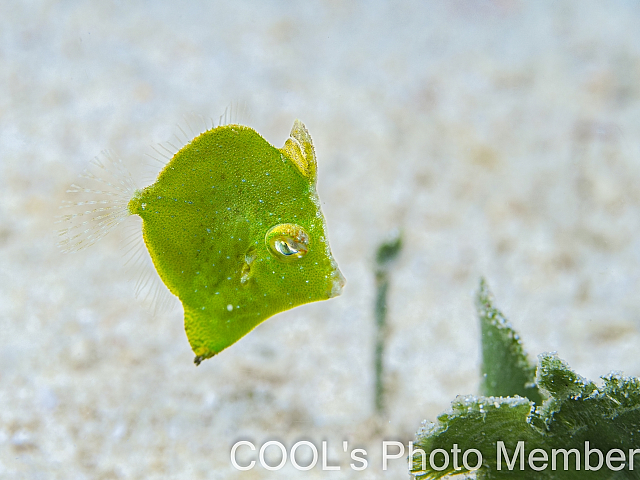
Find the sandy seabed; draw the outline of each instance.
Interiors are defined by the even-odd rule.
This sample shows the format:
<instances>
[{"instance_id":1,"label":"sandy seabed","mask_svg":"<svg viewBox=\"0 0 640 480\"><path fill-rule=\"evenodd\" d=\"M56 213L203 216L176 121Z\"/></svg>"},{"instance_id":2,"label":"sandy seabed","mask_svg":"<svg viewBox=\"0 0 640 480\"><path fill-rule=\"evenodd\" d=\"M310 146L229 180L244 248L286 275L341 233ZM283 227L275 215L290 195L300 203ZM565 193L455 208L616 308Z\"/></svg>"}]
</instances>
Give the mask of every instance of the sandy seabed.
<instances>
[{"instance_id":1,"label":"sandy seabed","mask_svg":"<svg viewBox=\"0 0 640 480\"><path fill-rule=\"evenodd\" d=\"M556 350L579 373L594 380L614 369L640 376L640 189L640 9L635 2L494 1L326 2L135 2L5 2L0 8L0 477L10 479L404 478L407 466L398 459L383 472L379 454L383 440L411 441L422 419L434 420L457 394L478 393L479 331L472 298L480 276L486 276L500 306L522 336L530 354ZM348 282L343 296L278 314L217 357L196 368L184 333L180 303L155 314L137 298L122 265L121 232L115 232L88 250L65 256L56 248L54 217L69 185L101 149L113 149L136 172L153 144L170 139L186 112L218 117L231 101L246 103L253 114L248 123L276 146L282 146L296 117L304 121L313 137L318 158L318 188L334 254ZM392 273L386 354L387 413L376 417L373 405L373 260L376 247L394 227L404 231L405 247ZM298 471L288 464L278 473L259 467L245 473L232 468L228 453L238 439L261 444L274 439L289 447L299 440L326 441L340 472ZM341 442L369 452L369 468L353 472Z\"/></svg>"}]
</instances>

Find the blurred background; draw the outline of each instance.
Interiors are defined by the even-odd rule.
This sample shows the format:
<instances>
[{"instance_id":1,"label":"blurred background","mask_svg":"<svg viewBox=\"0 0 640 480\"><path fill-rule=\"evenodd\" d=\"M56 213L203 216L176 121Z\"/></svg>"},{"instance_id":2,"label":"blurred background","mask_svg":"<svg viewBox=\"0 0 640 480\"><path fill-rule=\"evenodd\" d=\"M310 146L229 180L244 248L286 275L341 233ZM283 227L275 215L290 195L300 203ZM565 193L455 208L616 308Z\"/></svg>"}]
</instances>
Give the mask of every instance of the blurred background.
<instances>
[{"instance_id":1,"label":"blurred background","mask_svg":"<svg viewBox=\"0 0 640 480\"><path fill-rule=\"evenodd\" d=\"M577 372L594 380L612 370L640 376L640 159L640 5L635 1L581 2L519 0L236 2L7 1L0 8L0 477L9 479L60 479L407 478L405 461L396 460L383 472L379 456L382 440L411 441L423 418L433 421L457 395L478 392L479 332L472 299L481 275L486 277L499 305L521 334L530 355L556 350ZM318 186L333 252L348 283L341 297L297 308L269 319L235 345L197 368L183 330L181 306L155 314L137 298L124 270L119 231L87 250L64 256L56 247L54 218L69 186L99 151L110 147L134 170L153 144L169 140L187 112L218 117L231 101L245 103L253 114L248 122L272 144L282 146L296 117L304 121L315 142L319 174ZM298 471L289 465L275 473L258 466L249 472L236 472L228 459L232 444L243 438L259 446L267 440L329 442L331 460L342 464L340 472ZM377 416L374 409L374 259L377 246L394 227L404 231L404 248L392 269L385 356L386 412ZM369 468L352 472L341 442L368 450Z\"/></svg>"}]
</instances>

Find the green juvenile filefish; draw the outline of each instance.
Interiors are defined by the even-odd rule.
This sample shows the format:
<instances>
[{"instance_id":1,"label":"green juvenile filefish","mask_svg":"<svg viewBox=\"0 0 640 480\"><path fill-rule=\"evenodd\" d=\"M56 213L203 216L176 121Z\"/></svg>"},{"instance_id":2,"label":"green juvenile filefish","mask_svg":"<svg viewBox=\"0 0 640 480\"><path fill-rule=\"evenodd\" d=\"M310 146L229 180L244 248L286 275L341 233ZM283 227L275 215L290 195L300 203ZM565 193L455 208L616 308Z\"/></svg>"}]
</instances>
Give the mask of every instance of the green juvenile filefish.
<instances>
[{"instance_id":1,"label":"green juvenile filefish","mask_svg":"<svg viewBox=\"0 0 640 480\"><path fill-rule=\"evenodd\" d=\"M125 211L98 214L98 221L113 223L130 214L141 216L144 241L160 279L183 304L185 330L197 364L229 347L266 319L278 313L302 304L331 298L341 294L345 281L331 253L316 188L317 173L315 152L310 135L302 122L296 120L283 148L275 148L250 127L234 124L216 127L199 134L174 154L152 185L134 192L126 203ZM68 250L79 249L78 242L66 231Z\"/></svg>"}]
</instances>

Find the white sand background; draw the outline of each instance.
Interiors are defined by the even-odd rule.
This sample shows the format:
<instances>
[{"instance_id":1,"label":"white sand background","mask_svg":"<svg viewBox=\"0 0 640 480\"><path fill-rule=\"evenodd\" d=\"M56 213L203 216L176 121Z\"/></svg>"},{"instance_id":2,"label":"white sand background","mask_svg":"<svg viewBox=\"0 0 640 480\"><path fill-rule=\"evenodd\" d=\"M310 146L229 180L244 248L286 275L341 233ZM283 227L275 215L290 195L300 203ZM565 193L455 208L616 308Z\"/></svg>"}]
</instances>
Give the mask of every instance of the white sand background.
<instances>
[{"instance_id":1,"label":"white sand background","mask_svg":"<svg viewBox=\"0 0 640 480\"><path fill-rule=\"evenodd\" d=\"M423 419L433 420L458 395L478 392L479 334L472 296L483 274L532 355L555 350L581 374L593 379L614 369L640 376L640 29L638 2L471 1L387 2L216 2L8 1L0 7L0 479L407 478L404 462L396 460L383 472L379 455L382 439L410 441ZM321 196L333 252L348 282L342 297L297 308L268 320L235 345L197 368L183 330L181 306L155 316L136 298L122 266L118 231L87 251L65 256L56 249L53 219L69 185L97 153L110 147L132 166L143 162L150 145L169 139L186 112L218 116L230 101L246 102L253 114L249 124L276 146L283 145L295 117L304 120L316 145ZM386 356L388 412L376 420L373 407L373 254L378 243L395 226L404 230L405 248L392 274ZM275 439L289 446L301 439L329 443L331 461L341 463L340 472L297 471L289 464L277 473L258 466L249 472L236 472L229 460L230 447L241 438L260 444ZM344 440L369 452L369 468L353 472L341 447Z\"/></svg>"}]
</instances>

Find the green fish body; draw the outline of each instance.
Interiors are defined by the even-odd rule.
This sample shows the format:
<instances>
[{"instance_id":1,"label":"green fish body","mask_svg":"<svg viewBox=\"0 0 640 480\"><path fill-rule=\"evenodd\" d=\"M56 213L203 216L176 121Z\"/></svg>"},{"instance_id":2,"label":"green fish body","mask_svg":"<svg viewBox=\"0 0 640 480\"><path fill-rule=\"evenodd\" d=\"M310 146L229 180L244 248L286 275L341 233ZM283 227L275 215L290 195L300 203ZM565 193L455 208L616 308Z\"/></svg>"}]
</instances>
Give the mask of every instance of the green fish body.
<instances>
[{"instance_id":1,"label":"green fish body","mask_svg":"<svg viewBox=\"0 0 640 480\"><path fill-rule=\"evenodd\" d=\"M272 146L253 129L239 125L225 125L204 132L178 151L160 173L155 183L135 193L127 204L128 213L142 217L143 238L157 272L167 288L182 301L186 334L196 356L195 364L215 355L237 341L270 316L302 304L327 299L340 294L345 281L331 253L316 188L316 158L311 138L304 125L296 119L289 138L281 150Z\"/></svg>"}]
</instances>

